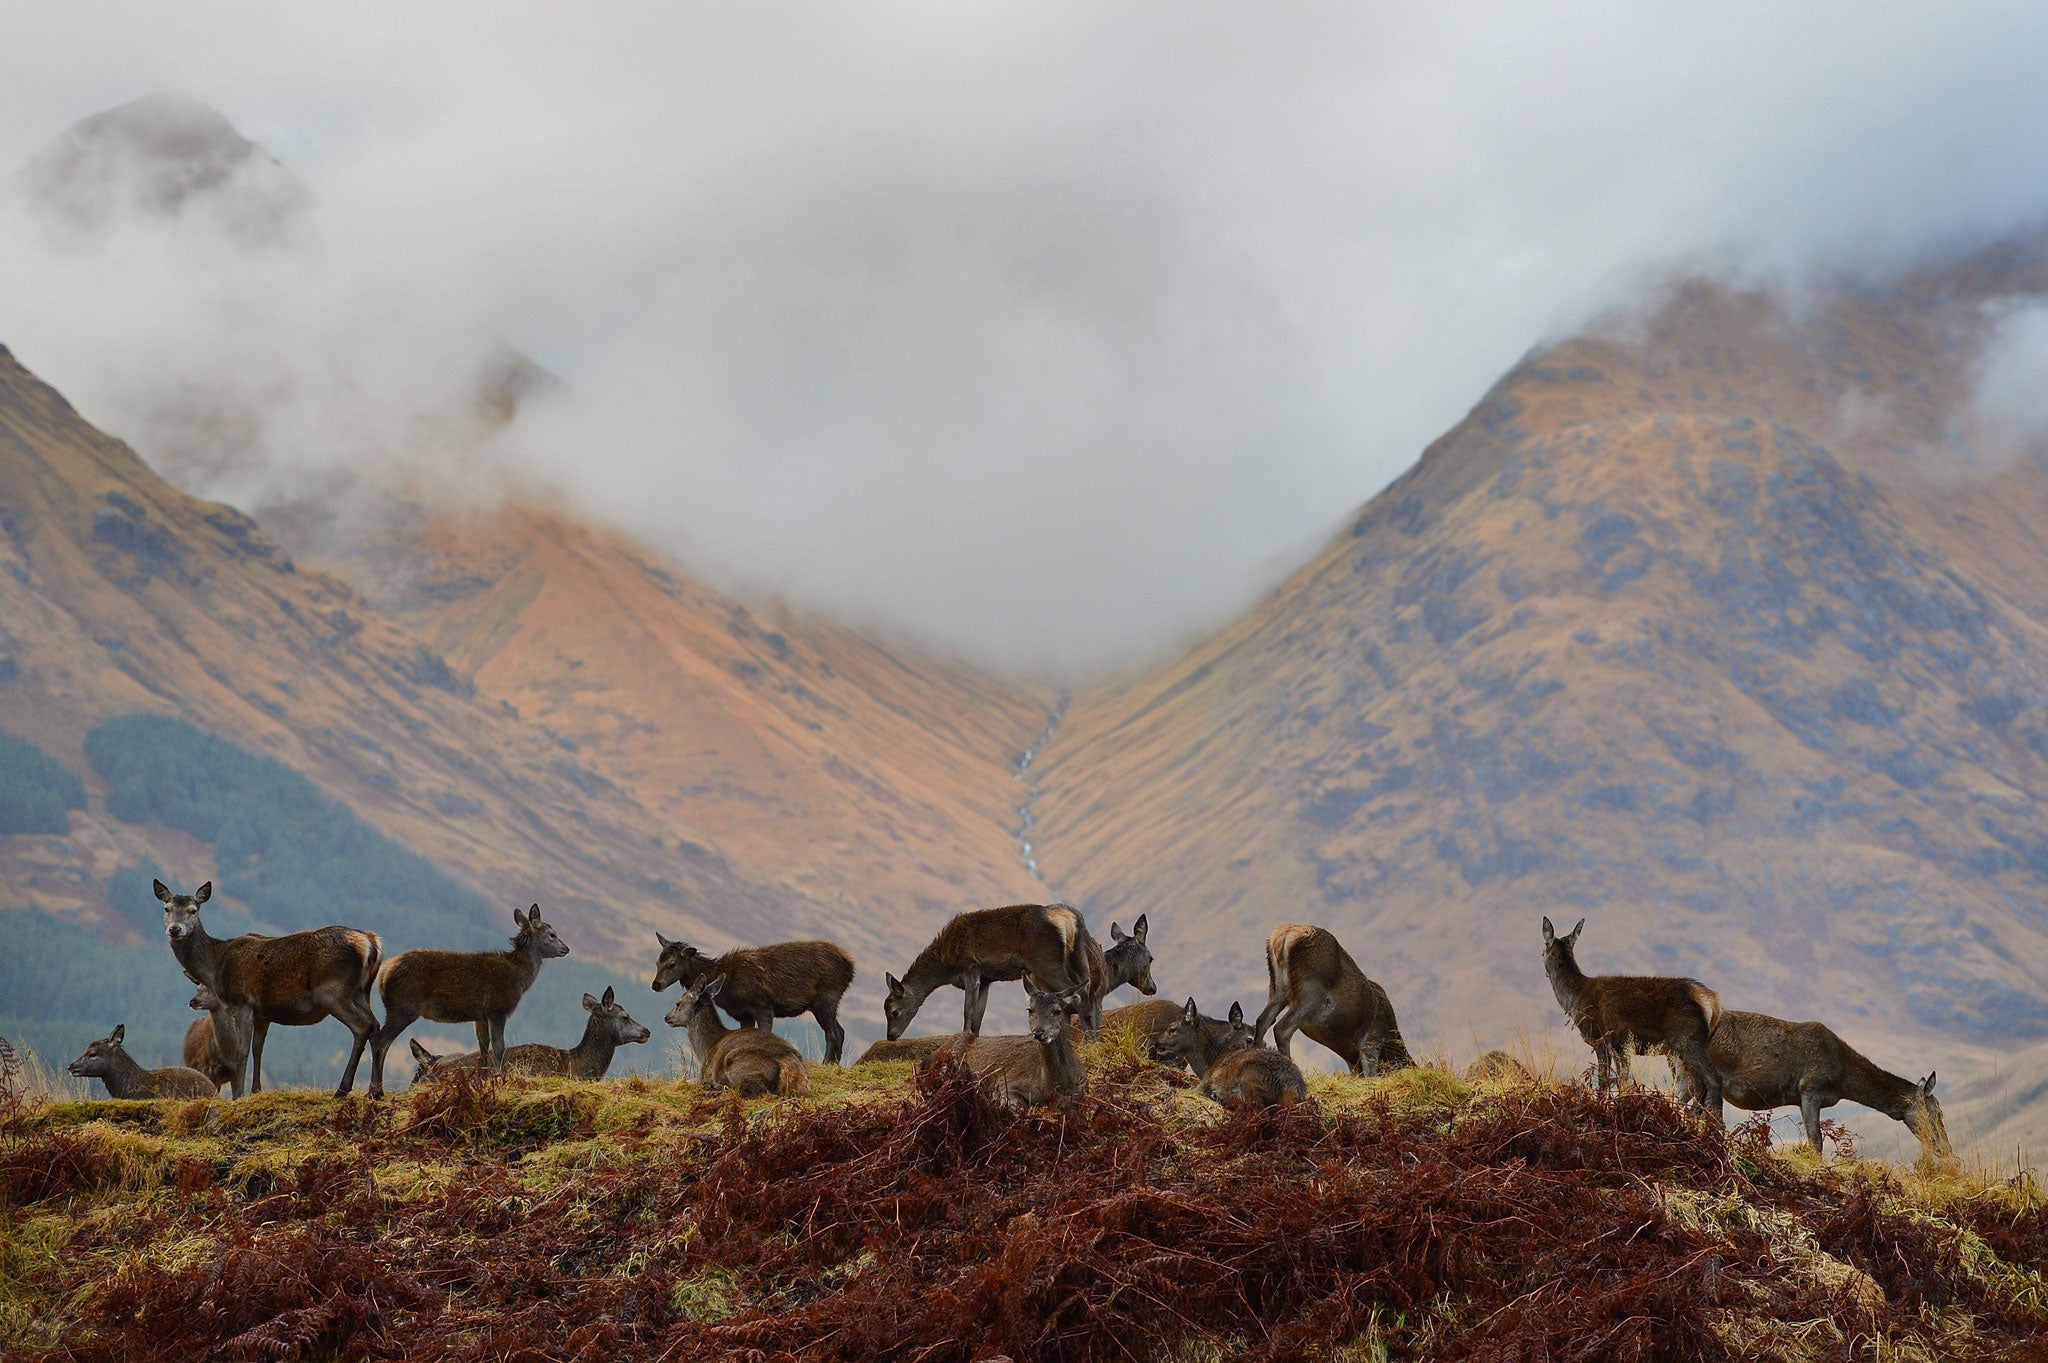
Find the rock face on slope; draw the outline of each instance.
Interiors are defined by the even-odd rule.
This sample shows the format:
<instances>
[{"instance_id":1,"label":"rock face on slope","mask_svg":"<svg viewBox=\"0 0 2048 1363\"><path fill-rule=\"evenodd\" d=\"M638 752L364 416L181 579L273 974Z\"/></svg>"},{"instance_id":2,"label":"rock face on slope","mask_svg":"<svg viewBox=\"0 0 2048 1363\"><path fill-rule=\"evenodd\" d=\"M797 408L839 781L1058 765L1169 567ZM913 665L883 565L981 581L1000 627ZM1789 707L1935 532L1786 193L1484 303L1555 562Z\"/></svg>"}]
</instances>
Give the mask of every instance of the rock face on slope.
<instances>
[{"instance_id":1,"label":"rock face on slope","mask_svg":"<svg viewBox=\"0 0 2048 1363\"><path fill-rule=\"evenodd\" d=\"M2048 470L2021 451L1999 464L1967 441L1968 356L1987 294L2040 287L2040 265L2024 254L1889 294L1846 296L1795 324L1762 299L1683 290L1638 331L1575 339L1529 359L1259 609L1167 667L1077 696L1043 761L1039 856L1050 878L1097 917L1152 909L1177 975L1263 995L1262 935L1280 921L1326 923L1391 991L1405 1022L1455 1048L1557 1023L1538 957L1538 917L1589 918L1581 956L1590 969L1698 974L1732 1007L1831 1020L1880 1059L1924 1073L1957 1041L2006 1050L2048 1033Z\"/></svg>"}]
</instances>

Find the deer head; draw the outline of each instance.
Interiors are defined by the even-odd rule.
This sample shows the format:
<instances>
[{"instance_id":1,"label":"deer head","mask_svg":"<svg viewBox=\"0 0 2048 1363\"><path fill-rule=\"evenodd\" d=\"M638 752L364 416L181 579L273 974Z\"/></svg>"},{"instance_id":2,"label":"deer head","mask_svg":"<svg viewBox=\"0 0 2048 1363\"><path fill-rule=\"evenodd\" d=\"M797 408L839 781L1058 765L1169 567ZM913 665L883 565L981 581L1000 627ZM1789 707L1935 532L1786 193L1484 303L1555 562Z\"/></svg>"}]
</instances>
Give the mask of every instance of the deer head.
<instances>
[{"instance_id":1,"label":"deer head","mask_svg":"<svg viewBox=\"0 0 2048 1363\"><path fill-rule=\"evenodd\" d=\"M83 1078L103 1077L115 1072L123 1051L122 1047L125 1034L125 1024L119 1024L108 1037L92 1042L81 1056L67 1066L69 1074Z\"/></svg>"},{"instance_id":2,"label":"deer head","mask_svg":"<svg viewBox=\"0 0 2048 1363\"><path fill-rule=\"evenodd\" d=\"M197 985L193 996L189 1001L188 1006L195 1010L211 1012L223 1006L222 1000L212 988L202 983Z\"/></svg>"},{"instance_id":3,"label":"deer head","mask_svg":"<svg viewBox=\"0 0 2048 1363\"><path fill-rule=\"evenodd\" d=\"M1931 1073L1916 1085L1907 1100L1904 1122L1920 1141L1927 1152L1941 1159L1953 1159L1953 1151L1946 1131L1941 1105L1933 1094L1937 1074Z\"/></svg>"},{"instance_id":4,"label":"deer head","mask_svg":"<svg viewBox=\"0 0 2048 1363\"><path fill-rule=\"evenodd\" d=\"M615 1044L645 1043L651 1036L649 1029L631 1018L625 1009L616 1002L614 988L608 986L601 1000L587 993L583 995L582 1002L585 1009L590 1012L599 1025L599 1033Z\"/></svg>"},{"instance_id":5,"label":"deer head","mask_svg":"<svg viewBox=\"0 0 2048 1363\"><path fill-rule=\"evenodd\" d=\"M184 939L199 927L200 906L211 898L211 881L202 884L192 895L174 894L161 880L153 880L153 888L157 898L164 904L165 928L168 937L174 942Z\"/></svg>"},{"instance_id":6,"label":"deer head","mask_svg":"<svg viewBox=\"0 0 2048 1363\"><path fill-rule=\"evenodd\" d=\"M1063 992L1044 991L1027 985L1030 999L1028 1013L1029 1033L1042 1044L1050 1045L1069 1035L1068 1014L1078 1007L1084 991L1079 987Z\"/></svg>"},{"instance_id":7,"label":"deer head","mask_svg":"<svg viewBox=\"0 0 2048 1363\"><path fill-rule=\"evenodd\" d=\"M424 1079L433 1076L445 1058L432 1053L416 1038L409 1038L409 1049L416 1066L416 1073L419 1078Z\"/></svg>"},{"instance_id":8,"label":"deer head","mask_svg":"<svg viewBox=\"0 0 2048 1363\"><path fill-rule=\"evenodd\" d=\"M915 1013L906 989L898 978L885 972L886 995L883 1006L887 1027L886 1036L890 1041L899 1040Z\"/></svg>"},{"instance_id":9,"label":"deer head","mask_svg":"<svg viewBox=\"0 0 2048 1363\"><path fill-rule=\"evenodd\" d=\"M720 975L703 981L686 990L666 1013L665 1022L672 1027L687 1027L701 1009L713 1007L725 984L724 976Z\"/></svg>"},{"instance_id":10,"label":"deer head","mask_svg":"<svg viewBox=\"0 0 2048 1363\"><path fill-rule=\"evenodd\" d=\"M1113 978L1130 983L1147 996L1156 995L1157 989L1151 974L1153 958L1147 943L1148 918L1142 913L1134 923L1133 931L1127 934L1113 921L1110 928L1113 944L1105 954Z\"/></svg>"},{"instance_id":11,"label":"deer head","mask_svg":"<svg viewBox=\"0 0 2048 1363\"><path fill-rule=\"evenodd\" d=\"M542 920L538 905L534 904L525 913L515 910L515 923L519 931L512 940L515 949L533 950L543 959L561 958L570 954L570 950L551 925Z\"/></svg>"},{"instance_id":12,"label":"deer head","mask_svg":"<svg viewBox=\"0 0 2048 1363\"><path fill-rule=\"evenodd\" d=\"M660 951L655 975L650 987L657 992L679 982L687 988L696 981L706 963L711 959L694 947L679 940L672 941L657 931L656 936Z\"/></svg>"}]
</instances>

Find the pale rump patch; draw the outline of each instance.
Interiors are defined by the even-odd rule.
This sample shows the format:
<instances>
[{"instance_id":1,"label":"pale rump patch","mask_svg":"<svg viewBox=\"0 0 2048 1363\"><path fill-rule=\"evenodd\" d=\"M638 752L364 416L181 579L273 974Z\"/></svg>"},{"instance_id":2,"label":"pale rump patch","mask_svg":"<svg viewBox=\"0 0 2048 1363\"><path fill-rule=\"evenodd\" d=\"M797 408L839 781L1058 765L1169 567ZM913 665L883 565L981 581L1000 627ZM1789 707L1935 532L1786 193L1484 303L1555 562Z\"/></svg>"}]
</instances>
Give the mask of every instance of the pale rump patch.
<instances>
[{"instance_id":1,"label":"pale rump patch","mask_svg":"<svg viewBox=\"0 0 2048 1363\"><path fill-rule=\"evenodd\" d=\"M392 973L401 962L405 960L408 953L401 953L383 963L376 976L376 982L379 989L384 989Z\"/></svg>"},{"instance_id":2,"label":"pale rump patch","mask_svg":"<svg viewBox=\"0 0 2048 1363\"><path fill-rule=\"evenodd\" d=\"M1289 996L1289 983L1288 958L1295 945L1315 932L1315 928L1308 925L1290 924L1275 928L1269 935L1267 943L1267 959L1273 982L1282 997Z\"/></svg>"},{"instance_id":3,"label":"pale rump patch","mask_svg":"<svg viewBox=\"0 0 2048 1363\"><path fill-rule=\"evenodd\" d=\"M1076 936L1079 930L1079 915L1073 908L1063 905L1048 906L1045 913L1059 931L1062 939L1062 958L1066 959L1071 957Z\"/></svg>"},{"instance_id":4,"label":"pale rump patch","mask_svg":"<svg viewBox=\"0 0 2048 1363\"><path fill-rule=\"evenodd\" d=\"M1717 992L1696 981L1691 981L1688 986L1691 996L1700 1006L1706 1015L1707 1029L1710 1036L1719 1023L1722 1009Z\"/></svg>"}]
</instances>

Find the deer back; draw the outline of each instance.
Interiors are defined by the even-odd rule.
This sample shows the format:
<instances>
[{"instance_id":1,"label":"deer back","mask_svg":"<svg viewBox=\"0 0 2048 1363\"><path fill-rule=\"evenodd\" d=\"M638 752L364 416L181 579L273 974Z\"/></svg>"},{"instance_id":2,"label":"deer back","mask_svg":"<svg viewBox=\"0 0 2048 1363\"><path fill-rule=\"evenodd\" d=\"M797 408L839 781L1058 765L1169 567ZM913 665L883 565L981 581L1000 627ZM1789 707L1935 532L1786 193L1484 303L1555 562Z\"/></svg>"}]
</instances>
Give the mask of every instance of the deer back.
<instances>
[{"instance_id":1,"label":"deer back","mask_svg":"<svg viewBox=\"0 0 2048 1363\"><path fill-rule=\"evenodd\" d=\"M366 996L384 960L381 938L373 932L332 925L277 937L249 934L225 940L218 945L216 992L225 1000L252 1005L260 1017L277 1022L309 1013L324 1015L326 1010L312 996L330 990L350 990Z\"/></svg>"},{"instance_id":2,"label":"deer back","mask_svg":"<svg viewBox=\"0 0 2048 1363\"><path fill-rule=\"evenodd\" d=\"M1674 977L1638 976L1599 976L1587 978L1580 995L1580 1008L1574 1019L1583 1038L1596 1046L1603 1041L1642 1048L1692 1041L1706 1049L1720 1013L1718 996L1694 979Z\"/></svg>"},{"instance_id":3,"label":"deer back","mask_svg":"<svg viewBox=\"0 0 2048 1363\"><path fill-rule=\"evenodd\" d=\"M1033 977L1053 987L1064 988L1087 984L1091 973L1087 948L1091 941L1083 917L1070 906L1023 904L959 914L945 926L927 949L957 972L977 966L986 980L1003 980Z\"/></svg>"},{"instance_id":4,"label":"deer back","mask_svg":"<svg viewBox=\"0 0 2048 1363\"><path fill-rule=\"evenodd\" d=\"M728 1013L773 1010L783 1017L807 1011L814 1001L823 998L835 1001L846 991L855 975L855 966L850 954L833 942L821 940L805 940L732 950L710 963L709 973L725 975L726 985L719 1001Z\"/></svg>"},{"instance_id":5,"label":"deer back","mask_svg":"<svg viewBox=\"0 0 2048 1363\"><path fill-rule=\"evenodd\" d=\"M733 1089L748 1097L774 1092L788 1097L808 1091L807 1071L796 1048L782 1037L762 1029L738 1029L727 1033L714 1047L703 1065L702 1082L707 1086Z\"/></svg>"},{"instance_id":6,"label":"deer back","mask_svg":"<svg viewBox=\"0 0 2048 1363\"><path fill-rule=\"evenodd\" d=\"M1226 1105L1243 1103L1258 1106L1270 1106L1307 1097L1304 1076L1292 1060L1270 1049L1246 1047L1225 1052L1212 1063L1201 1085L1202 1091L1213 1100Z\"/></svg>"},{"instance_id":7,"label":"deer back","mask_svg":"<svg viewBox=\"0 0 2048 1363\"><path fill-rule=\"evenodd\" d=\"M893 1041L882 1039L871 1044L855 1062L856 1065L908 1060L921 1063L954 1043L957 1038L953 1036L921 1036L903 1038Z\"/></svg>"}]
</instances>

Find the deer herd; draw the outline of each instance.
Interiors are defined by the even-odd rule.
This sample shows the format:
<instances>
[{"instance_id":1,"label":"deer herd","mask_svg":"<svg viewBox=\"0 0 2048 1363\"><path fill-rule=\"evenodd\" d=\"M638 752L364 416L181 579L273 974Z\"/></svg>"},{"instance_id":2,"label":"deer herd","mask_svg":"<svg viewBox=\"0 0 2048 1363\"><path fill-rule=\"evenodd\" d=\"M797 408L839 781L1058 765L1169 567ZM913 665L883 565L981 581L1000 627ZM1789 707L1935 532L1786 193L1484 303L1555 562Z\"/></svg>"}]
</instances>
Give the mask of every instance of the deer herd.
<instances>
[{"instance_id":1,"label":"deer herd","mask_svg":"<svg viewBox=\"0 0 2048 1363\"><path fill-rule=\"evenodd\" d=\"M1074 907L1052 903L962 912L947 923L899 977L885 974L885 1039L871 1045L855 1064L954 1056L994 1095L1013 1105L1040 1105L1083 1092L1088 1083L1075 1038L1127 1032L1160 1064L1192 1070L1202 1094L1223 1105L1273 1105L1305 1098L1308 1086L1291 1053L1296 1032L1337 1054L1354 1075L1374 1076L1414 1065L1385 988L1368 978L1332 932L1317 926L1281 925L1265 941L1269 996L1253 1024L1234 1001L1223 1020L1160 999L1104 1011L1104 998L1123 985L1155 995L1147 915L1128 934L1113 922L1105 950ZM182 1066L145 1070L123 1049L124 1026L88 1047L69 1072L100 1079L114 1098L193 1098L260 1091L267 1028L341 1020L354 1040L336 1095L350 1093L365 1049L370 1053L369 1094L382 1096L386 1056L394 1040L418 1019L475 1025L475 1053L438 1056L413 1038L408 1046L421 1078L460 1069L602 1079L617 1047L650 1039L608 988L601 999L585 993L586 1033L574 1047L505 1044L505 1025L547 962L571 950L535 906L514 914L516 933L505 952L408 951L386 960L377 933L337 925L280 936L211 937L200 919L212 885L180 895L156 881L172 954L196 988ZM1716 992L1692 978L1584 974L1575 956L1584 921L1560 937L1547 917L1541 923L1543 964L1558 1003L1594 1054L1598 1090L1627 1081L1632 1054L1665 1054L1680 1097L1719 1117L1725 1103L1756 1112L1797 1105L1808 1141L1820 1149L1822 1110L1846 1098L1904 1122L1931 1156L1951 1155L1932 1073L1917 1082L1888 1073L1849 1047L1829 1027L1722 1009ZM682 987L665 1020L686 1033L704 1085L749 1097L803 1095L811 1085L803 1056L773 1029L775 1019L811 1015L826 1038L826 1064L840 1064L846 1039L837 1011L856 973L851 955L831 941L797 941L710 954L659 934L653 990ZM981 1036L990 984L1021 980L1029 1001L1024 1035ZM903 1035L932 994L944 986L963 992L962 1031L949 1037ZM1471 1082L1526 1082L1530 1070L1505 1051L1489 1051L1466 1070ZM373 989L384 1007L381 1023L370 1003Z\"/></svg>"}]
</instances>

